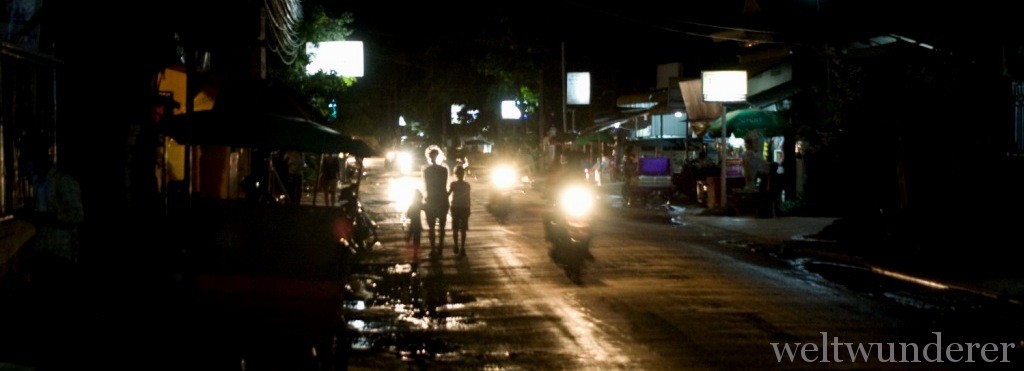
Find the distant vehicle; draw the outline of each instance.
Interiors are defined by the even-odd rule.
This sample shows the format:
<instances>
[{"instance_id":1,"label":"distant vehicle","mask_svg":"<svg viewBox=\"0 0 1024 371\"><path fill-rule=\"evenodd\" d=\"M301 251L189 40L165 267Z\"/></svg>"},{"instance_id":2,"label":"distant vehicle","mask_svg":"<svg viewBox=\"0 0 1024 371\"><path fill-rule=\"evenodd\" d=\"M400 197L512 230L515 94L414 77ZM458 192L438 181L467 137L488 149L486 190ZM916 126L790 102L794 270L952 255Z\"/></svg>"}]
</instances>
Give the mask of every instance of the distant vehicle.
<instances>
[{"instance_id":1,"label":"distant vehicle","mask_svg":"<svg viewBox=\"0 0 1024 371\"><path fill-rule=\"evenodd\" d=\"M408 141L397 146L385 154L385 165L387 169L398 172L402 174L410 174L418 172L426 162L424 154L424 145L418 141Z\"/></svg>"},{"instance_id":2,"label":"distant vehicle","mask_svg":"<svg viewBox=\"0 0 1024 371\"><path fill-rule=\"evenodd\" d=\"M518 172L514 166L506 164L499 164L490 172L492 184L492 187L487 208L495 217L500 223L504 223L512 211L512 196L519 188Z\"/></svg>"}]
</instances>

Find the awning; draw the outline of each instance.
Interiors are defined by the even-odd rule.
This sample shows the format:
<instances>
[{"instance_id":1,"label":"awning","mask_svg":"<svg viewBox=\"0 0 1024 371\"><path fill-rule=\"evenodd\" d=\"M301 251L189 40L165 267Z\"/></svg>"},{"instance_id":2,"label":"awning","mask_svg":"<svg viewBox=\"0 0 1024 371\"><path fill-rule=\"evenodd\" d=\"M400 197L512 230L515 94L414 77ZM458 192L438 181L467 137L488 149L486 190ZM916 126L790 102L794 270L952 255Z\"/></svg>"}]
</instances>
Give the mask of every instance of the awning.
<instances>
[{"instance_id":1,"label":"awning","mask_svg":"<svg viewBox=\"0 0 1024 371\"><path fill-rule=\"evenodd\" d=\"M655 94L647 92L649 93L637 93L618 97L616 101L616 107L624 109L649 109L657 105L659 100L655 96Z\"/></svg>"},{"instance_id":2,"label":"awning","mask_svg":"<svg viewBox=\"0 0 1024 371\"><path fill-rule=\"evenodd\" d=\"M235 113L211 110L173 116L164 126L164 133L179 143L193 145L217 145L233 147L278 150L294 150L317 153L336 153L343 152L362 157L376 156L376 151L363 141L342 134L328 127L304 119L268 113Z\"/></svg>"},{"instance_id":3,"label":"awning","mask_svg":"<svg viewBox=\"0 0 1024 371\"><path fill-rule=\"evenodd\" d=\"M594 126L588 128L581 131L583 133L599 132L614 128L620 128L629 129L632 127L628 123L635 118L650 114L648 110L631 110L627 111L621 111L595 119Z\"/></svg>"},{"instance_id":4,"label":"awning","mask_svg":"<svg viewBox=\"0 0 1024 371\"><path fill-rule=\"evenodd\" d=\"M723 109L722 103L705 102L702 94L703 84L701 79L691 79L693 80L679 81L679 87L686 109L688 120L692 122L697 121L707 121L721 116Z\"/></svg>"},{"instance_id":5,"label":"awning","mask_svg":"<svg viewBox=\"0 0 1024 371\"><path fill-rule=\"evenodd\" d=\"M294 95L283 89L269 87L258 82L225 90L219 94L212 110L200 111L173 116L163 124L163 132L180 143L192 145L210 145L277 150L295 150L318 153L333 153L344 152L363 157L376 156L376 152L364 142L350 137L315 121L316 115Z\"/></svg>"},{"instance_id":6,"label":"awning","mask_svg":"<svg viewBox=\"0 0 1024 371\"><path fill-rule=\"evenodd\" d=\"M174 116L165 123L164 132L179 143L194 145L220 145L234 147L289 150L324 153L329 152L340 152L343 142L351 142L352 138L345 138L339 132L311 121L300 118L262 112L228 112L216 110L208 110Z\"/></svg>"}]
</instances>

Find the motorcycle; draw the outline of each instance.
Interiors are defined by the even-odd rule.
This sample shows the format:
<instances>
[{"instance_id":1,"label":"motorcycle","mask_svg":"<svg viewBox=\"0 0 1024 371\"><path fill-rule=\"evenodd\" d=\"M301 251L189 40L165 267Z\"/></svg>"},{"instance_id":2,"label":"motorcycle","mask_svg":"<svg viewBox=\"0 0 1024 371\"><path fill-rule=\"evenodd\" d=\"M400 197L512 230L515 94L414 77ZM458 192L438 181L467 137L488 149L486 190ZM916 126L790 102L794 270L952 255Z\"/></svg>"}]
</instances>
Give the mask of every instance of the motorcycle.
<instances>
[{"instance_id":1,"label":"motorcycle","mask_svg":"<svg viewBox=\"0 0 1024 371\"><path fill-rule=\"evenodd\" d=\"M362 206L352 185L342 189L339 197L346 221L346 230L343 235L347 242L359 252L369 252L379 240L378 233L378 225L368 214Z\"/></svg>"},{"instance_id":2,"label":"motorcycle","mask_svg":"<svg viewBox=\"0 0 1024 371\"><path fill-rule=\"evenodd\" d=\"M563 268L570 279L577 284L581 283L583 269L586 262L592 259L589 248L593 235L592 221L597 201L596 193L592 188L584 184L571 184L558 191L553 209L545 215L544 222L545 239L552 243L551 256L554 261Z\"/></svg>"}]
</instances>

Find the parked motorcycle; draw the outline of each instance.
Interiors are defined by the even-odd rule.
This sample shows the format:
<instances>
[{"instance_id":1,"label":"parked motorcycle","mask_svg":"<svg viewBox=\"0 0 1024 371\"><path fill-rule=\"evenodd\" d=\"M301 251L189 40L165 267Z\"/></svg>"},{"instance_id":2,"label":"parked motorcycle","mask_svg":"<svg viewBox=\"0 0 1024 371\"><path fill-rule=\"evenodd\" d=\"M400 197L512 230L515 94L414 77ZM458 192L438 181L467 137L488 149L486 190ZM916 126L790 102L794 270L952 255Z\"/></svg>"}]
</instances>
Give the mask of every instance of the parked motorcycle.
<instances>
[{"instance_id":1,"label":"parked motorcycle","mask_svg":"<svg viewBox=\"0 0 1024 371\"><path fill-rule=\"evenodd\" d=\"M568 277L575 283L581 283L583 269L586 262L592 258L589 248L593 235L592 221L596 206L597 198L595 191L590 187L584 184L571 184L559 190L553 208L545 215L544 222L545 239L552 243L551 256L554 261L564 269Z\"/></svg>"},{"instance_id":2,"label":"parked motorcycle","mask_svg":"<svg viewBox=\"0 0 1024 371\"><path fill-rule=\"evenodd\" d=\"M378 226L368 214L362 206L355 191L355 185L345 187L341 190L339 198L345 217L345 229L347 230L342 233L347 242L359 252L369 252L379 240L378 233Z\"/></svg>"}]
</instances>

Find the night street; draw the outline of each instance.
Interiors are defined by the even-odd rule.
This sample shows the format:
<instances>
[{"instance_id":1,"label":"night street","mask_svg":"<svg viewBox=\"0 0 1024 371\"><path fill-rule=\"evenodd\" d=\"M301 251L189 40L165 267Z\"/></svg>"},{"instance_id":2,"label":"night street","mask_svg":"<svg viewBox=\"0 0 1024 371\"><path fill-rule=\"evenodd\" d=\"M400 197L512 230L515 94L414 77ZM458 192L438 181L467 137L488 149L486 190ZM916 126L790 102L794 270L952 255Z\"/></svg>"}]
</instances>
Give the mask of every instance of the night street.
<instances>
[{"instance_id":1,"label":"night street","mask_svg":"<svg viewBox=\"0 0 1024 371\"><path fill-rule=\"evenodd\" d=\"M515 197L515 212L506 224L497 224L485 208L488 181L473 181L474 204L465 259L454 258L449 249L439 261L424 260L413 280L404 271L411 260L401 241L397 213L390 211L384 184L410 182L393 173L383 175L371 170L365 201L378 212L385 232L383 247L364 268L381 296L409 292L413 302L375 299L378 305L367 304L364 310L349 310L348 324L360 330L349 366L356 369L397 368L405 364L447 368L541 369L636 369L893 368L902 369L916 364L832 363L778 362L770 342L821 342L823 331L846 342L933 342L933 332L942 332L944 341L1012 342L1020 338L1019 322L1010 314L982 308L933 293L927 287L890 282L875 292L860 292L801 268L805 260L782 261L737 245L747 237L698 224L683 225L638 221L618 216L619 210L605 208L592 249L595 261L586 267L582 285L572 284L548 255L550 245L543 242L539 212L544 207L537 190ZM923 363L921 369L937 369L944 365ZM1021 352L1012 351L1011 360Z\"/></svg>"},{"instance_id":2,"label":"night street","mask_svg":"<svg viewBox=\"0 0 1024 371\"><path fill-rule=\"evenodd\" d=\"M1024 32L1014 3L956 5L931 1L715 0L638 4L561 0L492 4L315 0L154 1L111 3L50 0L0 0L0 371L130 370L295 371L379 370L637 370L1020 369L1024 358L1024 277L1020 256L1024 186ZM441 249L434 249L428 219L446 220Z\"/></svg>"},{"instance_id":3,"label":"night street","mask_svg":"<svg viewBox=\"0 0 1024 371\"><path fill-rule=\"evenodd\" d=\"M69 362L113 369L188 369L647 369L1012 369L1021 356L1021 305L885 277L817 257L778 253L754 236L711 226L705 217L682 214L673 224L661 214L625 209L613 200L600 211L591 248L595 260L586 264L581 283L573 283L549 255L550 245L543 241L540 214L545 207L537 188L514 196L514 211L502 225L486 210L489 181L472 178L473 206L465 258L454 257L449 248L440 259L429 259L424 248L417 267L404 241L401 198L423 183L421 177L383 170L381 158L371 158L363 188L363 203L380 227L380 244L349 261L349 275L266 274L274 269L296 269L304 259L315 258L325 267L335 264L319 255L305 256L320 249L302 244L317 238L287 233L288 228L317 231L324 219L299 217L293 211L331 210L271 207L270 221L250 226L255 236L286 236L300 242L238 245L226 242L239 221L217 221L218 245L197 245L195 249L217 248L191 257L187 249L153 257L129 275L91 272L83 277L77 299L63 307L74 309L61 322L21 305L5 308L5 317L25 318L3 337L6 358L44 360L42 364ZM239 260L258 263L256 273L232 266ZM170 271L146 265L162 261ZM875 350L859 353L858 345ZM195 228L187 235L204 236ZM267 258L288 260L269 264Z\"/></svg>"}]
</instances>

